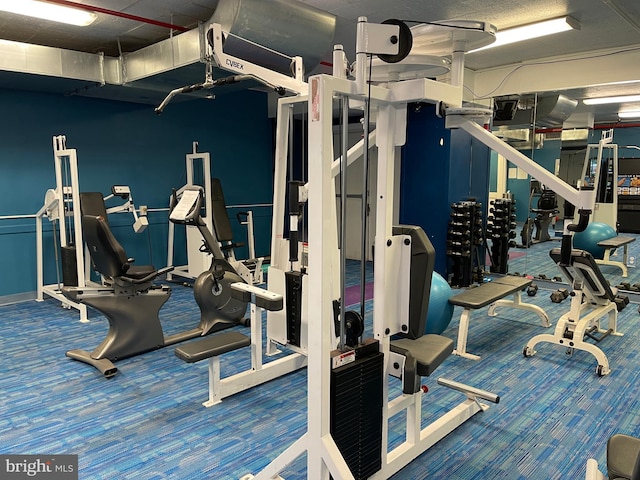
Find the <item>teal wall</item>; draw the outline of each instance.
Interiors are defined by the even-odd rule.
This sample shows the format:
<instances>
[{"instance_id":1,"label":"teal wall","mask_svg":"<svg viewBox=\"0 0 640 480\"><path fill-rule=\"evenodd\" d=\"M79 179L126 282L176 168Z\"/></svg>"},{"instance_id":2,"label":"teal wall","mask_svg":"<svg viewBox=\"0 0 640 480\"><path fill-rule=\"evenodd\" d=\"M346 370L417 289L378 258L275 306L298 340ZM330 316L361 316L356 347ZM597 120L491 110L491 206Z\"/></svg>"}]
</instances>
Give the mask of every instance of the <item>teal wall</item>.
<instances>
[{"instance_id":1,"label":"teal wall","mask_svg":"<svg viewBox=\"0 0 640 480\"><path fill-rule=\"evenodd\" d=\"M614 128L613 142L619 146L619 158L640 158L640 150L625 148L621 148L624 146L640 146L640 127L631 127L627 128ZM589 143L597 144L602 137L602 130L595 130L590 133L589 139Z\"/></svg>"},{"instance_id":2,"label":"teal wall","mask_svg":"<svg viewBox=\"0 0 640 480\"><path fill-rule=\"evenodd\" d=\"M516 202L516 222L524 222L530 214L529 208L530 186L530 182L531 176L526 179L518 179L508 178L507 183L507 190L511 192ZM555 160L560 158L561 148L561 141L557 140L545 141L542 148L531 150L521 150L522 153L547 170L553 173L555 169ZM515 166L508 162L509 169ZM536 208L535 203L531 208Z\"/></svg>"},{"instance_id":3,"label":"teal wall","mask_svg":"<svg viewBox=\"0 0 640 480\"><path fill-rule=\"evenodd\" d=\"M185 154L190 153L193 141L199 141L199 152L211 152L213 176L221 178L227 204L272 203L273 125L268 117L266 94L250 91L217 96L215 100L195 100L172 103L161 116L154 115L153 106L78 97L0 89L0 216L35 214L42 207L46 190L55 187L52 137L63 133L67 139L67 147L77 149L80 191L99 191L106 195L113 184L130 185L136 206L146 205L150 208L167 208L171 189L181 187L186 181ZM0 272L0 297L34 292L36 288L36 248L35 219L0 220ZM143 234L134 235L129 214L110 216L114 233L138 264L152 263L159 267L166 265L168 224L166 211L149 213L150 225ZM271 208L254 208L257 255L269 255ZM56 283L56 276L52 224L45 219L45 283ZM175 264L185 263L184 234L179 232ZM246 230L238 225L234 234L238 241L245 241Z\"/></svg>"}]
</instances>

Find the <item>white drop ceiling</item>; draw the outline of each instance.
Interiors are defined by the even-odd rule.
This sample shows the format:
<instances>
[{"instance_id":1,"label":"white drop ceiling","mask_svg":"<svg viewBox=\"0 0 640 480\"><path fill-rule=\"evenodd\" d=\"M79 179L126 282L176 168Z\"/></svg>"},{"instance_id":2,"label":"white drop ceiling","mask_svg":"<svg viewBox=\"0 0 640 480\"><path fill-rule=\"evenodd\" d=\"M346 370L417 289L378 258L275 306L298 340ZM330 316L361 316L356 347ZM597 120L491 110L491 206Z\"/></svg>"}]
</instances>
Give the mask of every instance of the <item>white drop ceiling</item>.
<instances>
[{"instance_id":1,"label":"white drop ceiling","mask_svg":"<svg viewBox=\"0 0 640 480\"><path fill-rule=\"evenodd\" d=\"M342 43L352 59L356 20L360 16L366 16L371 23L393 18L416 22L459 19L488 21L501 29L567 15L578 21L581 29L467 55L466 66L471 76L475 72L482 88L489 89L481 94L495 90L495 94L534 93L548 94L560 91L575 99L617 93L640 93L640 2L632 0L446 0L302 0L302 2L332 13L338 17L335 43ZM130 53L180 34L180 31L99 12L96 22L88 27L76 27L0 12L0 39L53 47L92 54L104 54L106 59ZM211 18L218 0L73 0L74 2L174 25L190 31ZM5 68L0 74L0 87L73 92L88 87L82 82L59 79L43 79L38 75L19 73ZM172 72L169 80L165 78L167 89L203 80L204 66L195 64ZM122 100L145 101L139 97L147 95L149 104L155 102L160 93L130 85L129 91L125 92L126 87L108 87L109 97L120 91ZM594 112L597 122L616 122L619 105L586 107L580 104L577 111ZM565 59L578 59L575 65ZM327 52L327 62L332 54ZM3 51L0 41L0 56Z\"/></svg>"}]
</instances>

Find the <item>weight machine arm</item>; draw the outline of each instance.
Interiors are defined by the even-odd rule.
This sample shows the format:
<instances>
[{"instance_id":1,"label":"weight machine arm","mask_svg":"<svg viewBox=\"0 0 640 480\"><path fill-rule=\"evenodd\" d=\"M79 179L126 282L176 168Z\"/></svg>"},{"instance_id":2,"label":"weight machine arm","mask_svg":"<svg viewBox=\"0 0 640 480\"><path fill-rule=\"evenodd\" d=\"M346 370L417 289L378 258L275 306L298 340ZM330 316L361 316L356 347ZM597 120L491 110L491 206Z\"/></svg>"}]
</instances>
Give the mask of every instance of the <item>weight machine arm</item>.
<instances>
[{"instance_id":1,"label":"weight machine arm","mask_svg":"<svg viewBox=\"0 0 640 480\"><path fill-rule=\"evenodd\" d=\"M591 188L587 189L577 189L567 183L530 159L479 125L476 121L480 115L470 116L457 113L446 117L446 127L451 128L461 128L490 148L503 156L508 160L551 189L578 209L579 219L577 224L565 220L565 223L561 246L561 264L569 265L571 261L572 239L572 234L586 229L595 204L596 191Z\"/></svg>"},{"instance_id":2,"label":"weight machine arm","mask_svg":"<svg viewBox=\"0 0 640 480\"><path fill-rule=\"evenodd\" d=\"M247 80L254 80L271 89L280 96L284 96L287 91L303 95L307 93L307 85L303 78L302 58L298 57L292 58L292 77L276 72L224 53L223 48L223 40L224 36L220 25L213 23L205 36L209 51L207 56L209 60L213 60L218 67L237 74L231 76L214 80L212 73L212 63L208 60L205 81L201 83L184 86L172 90L155 110L155 114L161 114L173 97L179 94L191 93L200 90L232 84Z\"/></svg>"},{"instance_id":3,"label":"weight machine arm","mask_svg":"<svg viewBox=\"0 0 640 480\"><path fill-rule=\"evenodd\" d=\"M242 75L236 75L215 80L208 78L204 82L177 88L171 91L154 111L158 115L162 113L172 98L179 94L189 93L200 90L236 83L246 80L251 79L255 80L272 89L280 95L284 95L286 92L283 87L279 87L253 75L247 74Z\"/></svg>"},{"instance_id":4,"label":"weight machine arm","mask_svg":"<svg viewBox=\"0 0 640 480\"><path fill-rule=\"evenodd\" d=\"M474 120L462 114L455 114L446 116L446 128L461 128L488 147L505 157L509 161L523 170L572 204L579 210L592 211L595 199L595 192L591 190L579 190L557 177L551 172L539 165L511 146L501 140L478 124Z\"/></svg>"},{"instance_id":5,"label":"weight machine arm","mask_svg":"<svg viewBox=\"0 0 640 480\"><path fill-rule=\"evenodd\" d=\"M143 213L139 216L134 204L132 195L129 187L124 185L115 185L111 187L112 193L103 199L105 202L113 198L118 197L126 201L122 205L114 206L106 209L107 214L126 212L132 213L134 220L133 226L135 233L142 233L148 225L148 220L145 213Z\"/></svg>"}]
</instances>

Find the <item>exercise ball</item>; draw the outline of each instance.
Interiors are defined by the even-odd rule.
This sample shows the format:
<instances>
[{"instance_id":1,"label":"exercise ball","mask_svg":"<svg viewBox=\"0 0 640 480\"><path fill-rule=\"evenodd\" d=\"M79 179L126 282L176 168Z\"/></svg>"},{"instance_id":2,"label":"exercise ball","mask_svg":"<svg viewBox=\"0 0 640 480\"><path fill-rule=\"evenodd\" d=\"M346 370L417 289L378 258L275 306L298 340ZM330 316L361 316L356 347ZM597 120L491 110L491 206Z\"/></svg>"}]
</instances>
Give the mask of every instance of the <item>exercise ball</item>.
<instances>
[{"instance_id":1,"label":"exercise ball","mask_svg":"<svg viewBox=\"0 0 640 480\"><path fill-rule=\"evenodd\" d=\"M424 334L441 334L448 326L453 316L454 306L447 301L452 295L452 289L444 278L436 272L433 272L432 277L426 325Z\"/></svg>"},{"instance_id":2,"label":"exercise ball","mask_svg":"<svg viewBox=\"0 0 640 480\"><path fill-rule=\"evenodd\" d=\"M594 258L601 259L603 258L605 249L597 245L598 242L612 238L617 235L615 229L608 224L596 222L591 222L584 231L575 233L573 237L573 248L587 251L592 254Z\"/></svg>"}]
</instances>

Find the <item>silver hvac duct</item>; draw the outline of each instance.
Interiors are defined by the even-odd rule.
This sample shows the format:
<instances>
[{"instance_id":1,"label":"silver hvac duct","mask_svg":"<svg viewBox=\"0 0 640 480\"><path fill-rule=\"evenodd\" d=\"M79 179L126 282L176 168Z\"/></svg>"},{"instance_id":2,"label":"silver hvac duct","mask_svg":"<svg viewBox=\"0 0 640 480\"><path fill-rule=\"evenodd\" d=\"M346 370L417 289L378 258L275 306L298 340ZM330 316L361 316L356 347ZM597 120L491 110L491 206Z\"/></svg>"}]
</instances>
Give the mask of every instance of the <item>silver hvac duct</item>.
<instances>
[{"instance_id":1,"label":"silver hvac duct","mask_svg":"<svg viewBox=\"0 0 640 480\"><path fill-rule=\"evenodd\" d=\"M289 57L302 56L306 73L314 69L332 46L336 24L336 16L294 0L220 0L209 23L217 23L222 26L222 30L230 33L225 39L224 49L226 53L285 74L290 74L290 59L278 54L283 54Z\"/></svg>"},{"instance_id":2,"label":"silver hvac duct","mask_svg":"<svg viewBox=\"0 0 640 480\"><path fill-rule=\"evenodd\" d=\"M532 108L519 110L514 107L512 110L512 117L507 119L494 121L494 126L507 126L511 127L520 126L527 128L535 120L536 127L556 127L561 126L567 118L572 115L578 103L576 99L571 99L561 94L557 94L539 98L536 107L535 116ZM513 102L516 100L511 99L502 103Z\"/></svg>"},{"instance_id":3,"label":"silver hvac duct","mask_svg":"<svg viewBox=\"0 0 640 480\"><path fill-rule=\"evenodd\" d=\"M576 99L571 99L563 95L560 94L541 98L538 103L536 125L546 127L561 126L573 113L578 103Z\"/></svg>"}]
</instances>

